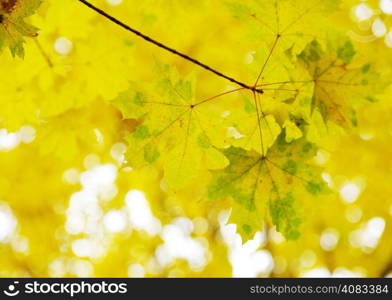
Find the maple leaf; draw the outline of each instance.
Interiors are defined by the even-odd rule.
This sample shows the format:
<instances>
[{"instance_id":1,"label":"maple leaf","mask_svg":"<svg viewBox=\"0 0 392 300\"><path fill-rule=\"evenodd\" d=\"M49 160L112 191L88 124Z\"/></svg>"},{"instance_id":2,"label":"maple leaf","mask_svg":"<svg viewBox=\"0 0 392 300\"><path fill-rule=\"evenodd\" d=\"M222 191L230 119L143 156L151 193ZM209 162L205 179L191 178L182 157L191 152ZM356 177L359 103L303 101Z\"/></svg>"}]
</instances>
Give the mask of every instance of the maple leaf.
<instances>
[{"instance_id":1,"label":"maple leaf","mask_svg":"<svg viewBox=\"0 0 392 300\"><path fill-rule=\"evenodd\" d=\"M42 1L40 0L0 0L0 51L4 46L8 46L13 56L18 56L23 57L24 53L23 45L24 41L23 37L33 37L37 36L37 28L25 22L25 19L33 14L40 5Z\"/></svg>"},{"instance_id":2,"label":"maple leaf","mask_svg":"<svg viewBox=\"0 0 392 300\"><path fill-rule=\"evenodd\" d=\"M299 60L306 68L311 76L310 80L314 81L314 89L311 106L311 111L319 110L325 122L331 121L341 126L357 126L356 113L358 106L364 103L377 101L376 96L382 89L386 82L378 73L374 71L372 66L366 62L357 62L355 59L356 51L353 45L350 41L331 42L324 48L321 44L314 40L298 55Z\"/></svg>"},{"instance_id":3,"label":"maple leaf","mask_svg":"<svg viewBox=\"0 0 392 300\"><path fill-rule=\"evenodd\" d=\"M218 169L226 165L227 161L223 154L215 146L221 146L223 136L214 124L214 119L202 112L204 101L194 101L193 83L191 79L187 80L180 79L176 71L169 66L157 63L156 73L158 78L152 83L154 93L148 93L134 84L125 92L112 101L122 112L125 119L134 119L139 120L140 124L133 133L126 137L129 145L128 160L133 167L138 167L148 164L154 164L159 159L163 164L165 178L172 187L180 187L209 169Z\"/></svg>"},{"instance_id":4,"label":"maple leaf","mask_svg":"<svg viewBox=\"0 0 392 300\"><path fill-rule=\"evenodd\" d=\"M266 213L268 209L272 220L278 231L282 232L288 239L297 239L299 235L299 227L302 222L301 202L305 198L311 196L315 197L328 192L328 188L321 178L321 169L309 162L316 152L317 148L303 138L291 143L286 142L282 133L276 143L264 156L256 152L234 147L222 150L231 163L225 169L213 172L214 178L207 191L208 197L214 200L220 200L228 197L233 199L232 210L229 223L237 224L237 230L245 241L252 238L256 232L262 228L262 224L268 219Z\"/></svg>"},{"instance_id":5,"label":"maple leaf","mask_svg":"<svg viewBox=\"0 0 392 300\"><path fill-rule=\"evenodd\" d=\"M328 25L328 17L340 7L340 1L332 0L326 0L309 1L305 0L277 1L264 1L248 0L246 1L228 1L227 6L233 16L244 22L248 28L248 34L247 38L253 41L259 41L259 46L254 57L254 63L251 64L251 71L257 79L255 83L282 81L288 61L285 53L289 51L295 55L299 54L306 46L309 42L315 39L321 42L325 41ZM260 64L262 65L261 71Z\"/></svg>"}]
</instances>

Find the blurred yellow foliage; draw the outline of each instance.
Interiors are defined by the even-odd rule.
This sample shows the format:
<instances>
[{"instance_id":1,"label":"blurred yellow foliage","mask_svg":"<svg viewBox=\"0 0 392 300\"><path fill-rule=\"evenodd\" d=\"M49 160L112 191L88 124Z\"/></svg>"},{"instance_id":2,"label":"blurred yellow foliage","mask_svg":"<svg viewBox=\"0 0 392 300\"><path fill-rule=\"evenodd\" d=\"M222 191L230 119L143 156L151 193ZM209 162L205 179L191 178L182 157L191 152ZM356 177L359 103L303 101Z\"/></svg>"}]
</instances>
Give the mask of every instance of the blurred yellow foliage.
<instances>
[{"instance_id":1,"label":"blurred yellow foliage","mask_svg":"<svg viewBox=\"0 0 392 300\"><path fill-rule=\"evenodd\" d=\"M255 94L247 90L227 94L221 103L210 97L234 90L237 86L130 34L75 0L60 1L46 0L28 21L39 29L39 37L24 36L24 58L14 56L4 49L0 56L0 240L0 277L144 277L317 276L386 276L392 273L392 147L392 91L390 85L392 33L388 19L377 1L366 1L369 11L357 9L362 2L354 0L330 1L296 1L296 7L286 1L206 1L176 0L120 1L96 0L92 2L103 10L147 34L244 82L253 83L265 62L260 82L265 88L262 111ZM311 198L302 188L293 192L300 197L300 238L290 242L277 230L266 209L269 195L274 193L274 182L263 181L258 191L265 202L256 209L260 219L247 219L251 215L235 200L237 195L229 193L217 201L207 199L207 185L213 180L214 174L231 164L219 149L238 147L262 157L271 152L282 134L284 144L312 142L318 149L311 158L312 168L301 160L299 174L307 180L318 175L311 170L320 170L323 181L331 190ZM148 140L142 146L153 144L153 150L164 154L158 158L147 157L134 137L146 126L155 133L175 114L180 115L183 103L189 109L159 142ZM276 170L270 173L281 186L301 186L301 179L284 176ZM385 21L386 30L383 35L371 27L376 18ZM168 104L181 106L177 110L152 104L161 96ZM145 107L137 111L136 91L143 93ZM254 224L250 232L226 222ZM274 46L275 34L271 26L282 32L282 42ZM268 84L288 81L290 85L280 85L270 91ZM288 166L281 169L290 175L297 174ZM366 80L370 82L364 89L356 88ZM0 18L0 39L5 27ZM321 53L323 57L315 63L314 56ZM230 209L241 213L229 217ZM359 37L377 37L365 42ZM342 43L340 39L350 41L350 45Z\"/></svg>"}]
</instances>

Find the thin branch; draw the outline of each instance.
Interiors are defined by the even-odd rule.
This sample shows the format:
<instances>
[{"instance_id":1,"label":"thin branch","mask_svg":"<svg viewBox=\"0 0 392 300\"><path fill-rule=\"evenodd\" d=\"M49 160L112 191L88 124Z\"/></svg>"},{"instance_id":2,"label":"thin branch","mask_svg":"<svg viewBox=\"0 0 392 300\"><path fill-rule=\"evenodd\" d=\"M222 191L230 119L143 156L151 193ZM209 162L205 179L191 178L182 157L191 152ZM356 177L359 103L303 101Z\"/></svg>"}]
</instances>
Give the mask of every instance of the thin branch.
<instances>
[{"instance_id":1,"label":"thin branch","mask_svg":"<svg viewBox=\"0 0 392 300\"><path fill-rule=\"evenodd\" d=\"M54 67L53 63L50 58L44 50L37 38L33 38L34 41L40 53L46 62L50 69Z\"/></svg>"},{"instance_id":2,"label":"thin branch","mask_svg":"<svg viewBox=\"0 0 392 300\"><path fill-rule=\"evenodd\" d=\"M254 102L256 107L257 117L258 126L260 138L261 151L261 155L264 156L265 154L264 144L262 131L261 122L261 117L260 113L259 104L256 97L256 93L253 93Z\"/></svg>"},{"instance_id":3,"label":"thin branch","mask_svg":"<svg viewBox=\"0 0 392 300\"><path fill-rule=\"evenodd\" d=\"M312 80L300 81L285 81L279 82L267 83L263 83L256 86L261 87L262 87L274 85L283 85L287 84L304 83L309 83L314 82L313 78Z\"/></svg>"},{"instance_id":4,"label":"thin branch","mask_svg":"<svg viewBox=\"0 0 392 300\"><path fill-rule=\"evenodd\" d=\"M244 90L244 88L239 88L225 92L219 94L208 98L200 101L193 105L191 106L195 107L207 102L208 102L219 97L233 93L238 92L236 91Z\"/></svg>"},{"instance_id":5,"label":"thin branch","mask_svg":"<svg viewBox=\"0 0 392 300\"><path fill-rule=\"evenodd\" d=\"M270 59L279 40L280 36L279 34L277 35L276 35L275 39L268 55L267 58L264 63L258 76L254 85L254 87L257 87L259 81Z\"/></svg>"},{"instance_id":6,"label":"thin branch","mask_svg":"<svg viewBox=\"0 0 392 300\"><path fill-rule=\"evenodd\" d=\"M102 16L119 26L143 39L148 42L175 55L179 56L184 59L218 76L236 84L244 88L252 91L258 93L263 93L262 89L253 86L253 87L222 73L211 67L197 60L170 47L165 45L158 41L146 35L124 23L101 9L95 6L89 2L85 0L77 0L82 3Z\"/></svg>"},{"instance_id":7,"label":"thin branch","mask_svg":"<svg viewBox=\"0 0 392 300\"><path fill-rule=\"evenodd\" d=\"M355 83L341 82L337 81L325 80L317 79L317 82L322 83L332 84L348 86L359 86L360 84Z\"/></svg>"}]
</instances>

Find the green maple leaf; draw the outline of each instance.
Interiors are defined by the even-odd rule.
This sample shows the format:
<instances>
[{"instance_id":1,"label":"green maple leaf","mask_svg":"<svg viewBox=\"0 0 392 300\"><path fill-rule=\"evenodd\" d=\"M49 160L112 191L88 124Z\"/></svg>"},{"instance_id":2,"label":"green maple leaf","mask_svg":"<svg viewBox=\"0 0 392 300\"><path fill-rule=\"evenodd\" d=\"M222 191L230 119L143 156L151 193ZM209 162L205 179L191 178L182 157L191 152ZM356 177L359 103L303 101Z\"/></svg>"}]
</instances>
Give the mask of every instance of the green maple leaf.
<instances>
[{"instance_id":1,"label":"green maple leaf","mask_svg":"<svg viewBox=\"0 0 392 300\"><path fill-rule=\"evenodd\" d=\"M331 41L325 48L314 39L298 56L299 60L305 67L311 76L309 80L313 80L314 84L314 88L311 106L311 112L316 110L320 112L325 122L331 121L341 126L356 126L356 108L360 105L368 101L375 102L377 93L381 91L386 82L378 73L374 71L371 65L363 62L356 62L356 52L354 46L350 41L338 42Z\"/></svg>"},{"instance_id":2,"label":"green maple leaf","mask_svg":"<svg viewBox=\"0 0 392 300\"><path fill-rule=\"evenodd\" d=\"M124 118L139 120L140 124L135 131L126 137L129 145L127 159L133 167L139 167L144 165L153 164L159 161L163 163L164 177L172 188L181 187L208 169L218 169L226 165L227 161L223 154L215 148L222 143L223 136L214 124L214 118L210 117L208 113L204 113L203 108L194 98L193 84L192 79L186 80L180 79L177 73L173 68L158 63L156 71L157 76L148 92L134 84L125 92L119 95L113 102L123 113Z\"/></svg>"},{"instance_id":3,"label":"green maple leaf","mask_svg":"<svg viewBox=\"0 0 392 300\"><path fill-rule=\"evenodd\" d=\"M316 147L303 138L291 143L286 142L283 133L272 148L268 151L267 155L263 156L256 152L234 147L222 150L231 163L225 169L213 172L214 178L208 189L208 198L215 200L229 198L233 200L232 210L229 222L237 224L237 230L245 241L252 238L256 232L262 228L262 224L266 219L266 211L268 210L272 220L278 231L282 232L287 239L293 240L299 238L299 227L302 222L301 203L305 197L315 197L328 192L328 188L321 178L321 169L313 165L308 161L315 155Z\"/></svg>"},{"instance_id":4,"label":"green maple leaf","mask_svg":"<svg viewBox=\"0 0 392 300\"><path fill-rule=\"evenodd\" d=\"M33 37L37 36L37 28L25 22L25 19L33 14L40 5L42 1L40 0L0 0L0 51L4 46L8 46L13 56L17 56L24 57L24 51L23 45L24 41L24 37Z\"/></svg>"}]
</instances>

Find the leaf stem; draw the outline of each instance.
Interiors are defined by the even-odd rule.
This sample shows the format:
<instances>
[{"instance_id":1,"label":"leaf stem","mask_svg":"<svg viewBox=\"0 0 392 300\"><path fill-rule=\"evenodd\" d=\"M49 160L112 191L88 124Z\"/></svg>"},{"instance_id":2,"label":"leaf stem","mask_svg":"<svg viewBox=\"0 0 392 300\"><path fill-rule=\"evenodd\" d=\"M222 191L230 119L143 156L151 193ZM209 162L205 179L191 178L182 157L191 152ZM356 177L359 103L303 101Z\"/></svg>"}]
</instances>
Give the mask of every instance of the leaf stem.
<instances>
[{"instance_id":1,"label":"leaf stem","mask_svg":"<svg viewBox=\"0 0 392 300\"><path fill-rule=\"evenodd\" d=\"M189 56L178 51L173 48L169 47L133 28L114 17L109 14L103 10L95 6L88 1L84 0L77 0L117 25L145 40L150 43L175 55L179 56L184 59L218 76L236 84L242 87L242 88L250 90L256 93L262 94L263 90L260 88L246 84L227 75L201 62L196 59Z\"/></svg>"}]
</instances>

